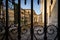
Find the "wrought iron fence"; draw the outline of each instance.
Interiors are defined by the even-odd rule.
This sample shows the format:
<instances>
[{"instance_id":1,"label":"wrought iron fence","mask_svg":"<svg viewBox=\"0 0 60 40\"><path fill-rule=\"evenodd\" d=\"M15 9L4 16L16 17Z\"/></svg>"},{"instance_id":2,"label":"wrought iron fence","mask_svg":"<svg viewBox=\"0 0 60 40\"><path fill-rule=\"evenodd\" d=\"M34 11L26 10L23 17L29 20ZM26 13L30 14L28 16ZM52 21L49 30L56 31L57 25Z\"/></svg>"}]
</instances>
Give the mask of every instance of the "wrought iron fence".
<instances>
[{"instance_id":1,"label":"wrought iron fence","mask_svg":"<svg viewBox=\"0 0 60 40\"><path fill-rule=\"evenodd\" d=\"M46 8L48 7L46 5L47 2L46 2L46 0L44 0L44 7L45 7L45 9L44 9L44 18L46 19L44 20L44 27L41 26L38 26L38 27L33 27L33 0L31 0L31 26L30 29L23 29L24 31L21 30L22 29L20 20L21 21L21 2L22 0L17 0L18 1L18 4L15 4L15 0L5 0L5 5L3 5L3 0L0 0L0 15L1 15L1 7L2 7L2 5L6 7L6 19L5 20L6 20L6 24L5 21L4 22L5 24L4 25L2 21L4 19L0 18L1 21L0 21L0 26L1 28L0 29L1 31L0 31L0 40L57 40L57 30L58 28L55 25L49 25L49 26L47 26L47 19L46 18L47 15L46 15ZM14 9L13 10L14 10L14 24L9 26L9 14L8 14L8 8L10 7L8 6L9 5L8 2L11 2L14 5ZM40 2L39 0L37 0L37 3L39 5ZM24 4L25 3L26 6L27 0L25 0ZM18 24L18 28L16 24ZM16 14L16 13L18 13ZM17 16L17 15L19 15ZM4 26L2 27L2 26ZM5 6L6 5L6 6ZM17 10L17 11L16 10ZM17 20L17 21L16 21ZM13 26L14 26L14 27Z\"/></svg>"}]
</instances>

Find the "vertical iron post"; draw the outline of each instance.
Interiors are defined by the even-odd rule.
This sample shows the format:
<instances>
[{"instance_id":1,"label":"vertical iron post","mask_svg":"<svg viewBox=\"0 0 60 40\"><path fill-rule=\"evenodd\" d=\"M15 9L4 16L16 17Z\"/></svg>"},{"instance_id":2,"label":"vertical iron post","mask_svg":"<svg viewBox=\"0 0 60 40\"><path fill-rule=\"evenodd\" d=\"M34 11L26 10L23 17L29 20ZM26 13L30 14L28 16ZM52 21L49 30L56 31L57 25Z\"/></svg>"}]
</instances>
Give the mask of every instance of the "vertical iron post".
<instances>
[{"instance_id":1,"label":"vertical iron post","mask_svg":"<svg viewBox=\"0 0 60 40\"><path fill-rule=\"evenodd\" d=\"M9 30L8 25L8 0L6 0L6 23L5 32L6 36L5 40L9 40L8 37L8 30L9 32L8 28Z\"/></svg>"},{"instance_id":2,"label":"vertical iron post","mask_svg":"<svg viewBox=\"0 0 60 40\"><path fill-rule=\"evenodd\" d=\"M33 40L33 0L31 0L31 40Z\"/></svg>"},{"instance_id":3,"label":"vertical iron post","mask_svg":"<svg viewBox=\"0 0 60 40\"><path fill-rule=\"evenodd\" d=\"M44 36L44 40L47 40L47 34L46 36L47 30L47 9L46 11L47 7L46 3L47 5L47 0L44 0L44 31L45 35Z\"/></svg>"},{"instance_id":4,"label":"vertical iron post","mask_svg":"<svg viewBox=\"0 0 60 40\"><path fill-rule=\"evenodd\" d=\"M41 0L37 0L38 6L40 1Z\"/></svg>"},{"instance_id":5,"label":"vertical iron post","mask_svg":"<svg viewBox=\"0 0 60 40\"><path fill-rule=\"evenodd\" d=\"M0 0L0 20L1 18L1 8L2 0Z\"/></svg>"},{"instance_id":6,"label":"vertical iron post","mask_svg":"<svg viewBox=\"0 0 60 40\"><path fill-rule=\"evenodd\" d=\"M21 6L20 6L21 4L21 0L18 0L18 40L21 40L21 27L20 22L21 24Z\"/></svg>"},{"instance_id":7,"label":"vertical iron post","mask_svg":"<svg viewBox=\"0 0 60 40\"><path fill-rule=\"evenodd\" d=\"M60 14L60 9L58 9L58 30L57 35L58 33L58 40L60 39L60 21L59 23L60 19L60 16L59 18ZM59 8L60 3L59 0L58 1L58 8Z\"/></svg>"},{"instance_id":8,"label":"vertical iron post","mask_svg":"<svg viewBox=\"0 0 60 40\"><path fill-rule=\"evenodd\" d=\"M24 1L24 2L26 6L26 2L27 0Z\"/></svg>"}]
</instances>

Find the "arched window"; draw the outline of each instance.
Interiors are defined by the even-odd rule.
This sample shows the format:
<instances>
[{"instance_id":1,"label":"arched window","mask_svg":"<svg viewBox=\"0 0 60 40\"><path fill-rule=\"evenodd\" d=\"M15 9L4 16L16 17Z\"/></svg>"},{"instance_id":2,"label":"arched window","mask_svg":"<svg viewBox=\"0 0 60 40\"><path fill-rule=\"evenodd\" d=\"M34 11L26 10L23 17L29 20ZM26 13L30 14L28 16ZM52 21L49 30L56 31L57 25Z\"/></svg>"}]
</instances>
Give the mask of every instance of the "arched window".
<instances>
[{"instance_id":1,"label":"arched window","mask_svg":"<svg viewBox=\"0 0 60 40\"><path fill-rule=\"evenodd\" d=\"M53 4L53 0L51 0L51 6Z\"/></svg>"},{"instance_id":2,"label":"arched window","mask_svg":"<svg viewBox=\"0 0 60 40\"><path fill-rule=\"evenodd\" d=\"M51 6L49 6L49 13L50 11L49 17L51 17Z\"/></svg>"}]
</instances>

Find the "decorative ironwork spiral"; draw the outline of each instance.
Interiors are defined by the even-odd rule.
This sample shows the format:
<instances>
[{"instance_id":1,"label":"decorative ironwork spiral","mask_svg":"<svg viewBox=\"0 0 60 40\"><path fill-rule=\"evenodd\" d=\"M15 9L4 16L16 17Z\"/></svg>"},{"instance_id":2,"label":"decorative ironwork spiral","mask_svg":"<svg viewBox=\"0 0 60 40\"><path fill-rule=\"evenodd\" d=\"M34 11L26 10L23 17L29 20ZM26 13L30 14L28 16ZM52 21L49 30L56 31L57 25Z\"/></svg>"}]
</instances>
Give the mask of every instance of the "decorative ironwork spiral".
<instances>
[{"instance_id":1,"label":"decorative ironwork spiral","mask_svg":"<svg viewBox=\"0 0 60 40\"><path fill-rule=\"evenodd\" d=\"M35 35L37 39L43 39L44 35L44 29L43 31L44 27L40 26L37 27L35 27L34 30L34 35Z\"/></svg>"},{"instance_id":2,"label":"decorative ironwork spiral","mask_svg":"<svg viewBox=\"0 0 60 40\"><path fill-rule=\"evenodd\" d=\"M44 31L43 33L43 28L41 28L37 30L37 34L39 35L43 35Z\"/></svg>"},{"instance_id":3,"label":"decorative ironwork spiral","mask_svg":"<svg viewBox=\"0 0 60 40\"><path fill-rule=\"evenodd\" d=\"M47 29L47 38L50 39L54 39L57 35L57 27L54 25L49 25Z\"/></svg>"},{"instance_id":4,"label":"decorative ironwork spiral","mask_svg":"<svg viewBox=\"0 0 60 40\"><path fill-rule=\"evenodd\" d=\"M28 30L27 29L23 29L23 30L22 34L26 34Z\"/></svg>"}]
</instances>

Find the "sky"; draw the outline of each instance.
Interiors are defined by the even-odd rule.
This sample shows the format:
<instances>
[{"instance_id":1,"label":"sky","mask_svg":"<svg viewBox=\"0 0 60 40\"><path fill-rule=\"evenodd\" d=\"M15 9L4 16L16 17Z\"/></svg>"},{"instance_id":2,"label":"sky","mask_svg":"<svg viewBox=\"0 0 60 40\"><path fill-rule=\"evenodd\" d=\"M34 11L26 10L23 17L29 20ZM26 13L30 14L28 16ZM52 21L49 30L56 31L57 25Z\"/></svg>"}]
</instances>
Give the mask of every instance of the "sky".
<instances>
[{"instance_id":1,"label":"sky","mask_svg":"<svg viewBox=\"0 0 60 40\"><path fill-rule=\"evenodd\" d=\"M38 16L41 12L40 11L40 4L38 5L37 1L39 0L33 0L33 9L36 13ZM21 0L21 8L24 9L31 9L31 0L27 0L27 4L25 6L24 1L25 0ZM18 3L18 0L15 0L16 3ZM11 6L11 2L10 4L9 8Z\"/></svg>"},{"instance_id":2,"label":"sky","mask_svg":"<svg viewBox=\"0 0 60 40\"><path fill-rule=\"evenodd\" d=\"M36 13L38 16L40 13L40 3L38 6L37 1L38 0L33 0L33 9ZM25 6L24 1L25 0L21 0L21 8L24 9L31 9L31 0L27 0L27 4ZM17 0L15 1L17 4Z\"/></svg>"}]
</instances>

